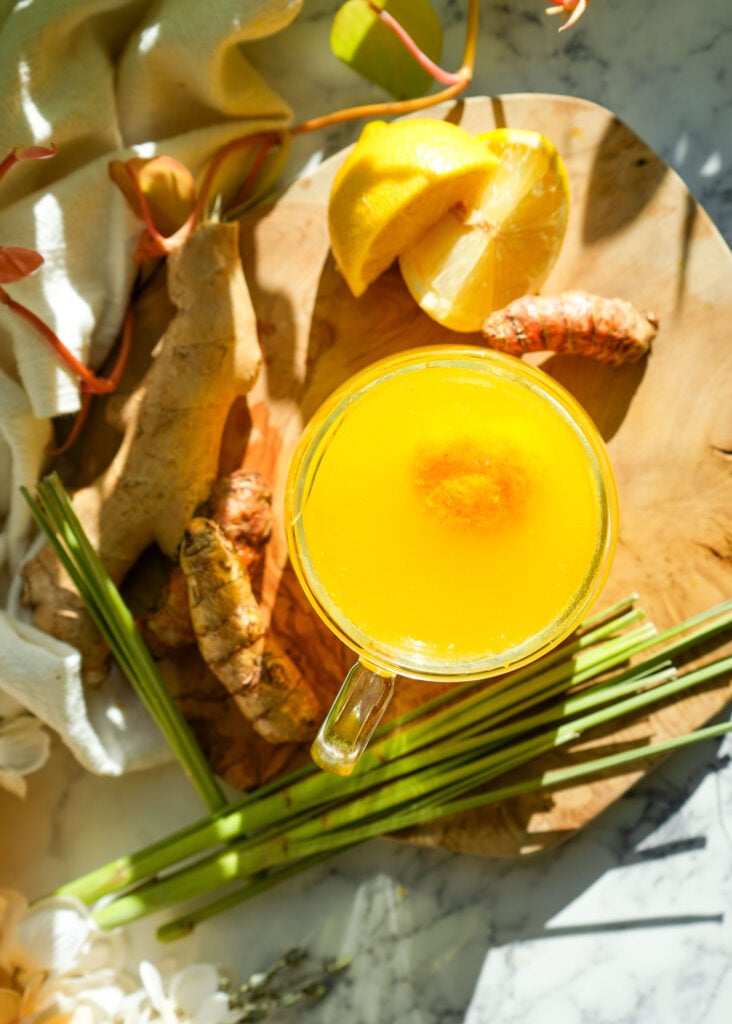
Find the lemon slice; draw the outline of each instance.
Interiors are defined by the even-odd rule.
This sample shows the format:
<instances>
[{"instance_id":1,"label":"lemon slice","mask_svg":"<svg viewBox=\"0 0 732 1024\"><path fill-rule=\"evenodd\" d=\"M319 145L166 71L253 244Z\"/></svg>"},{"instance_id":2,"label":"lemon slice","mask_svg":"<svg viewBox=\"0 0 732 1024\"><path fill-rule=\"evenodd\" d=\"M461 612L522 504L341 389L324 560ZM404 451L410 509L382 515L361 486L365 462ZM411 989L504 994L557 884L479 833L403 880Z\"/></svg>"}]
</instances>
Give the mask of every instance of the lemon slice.
<instances>
[{"instance_id":1,"label":"lemon slice","mask_svg":"<svg viewBox=\"0 0 732 1024\"><path fill-rule=\"evenodd\" d=\"M514 129L497 129L477 137L499 158L498 166L475 202L457 204L399 256L400 268L409 291L425 312L449 329L468 332L479 331L486 316L518 297L539 290L557 259L565 233L569 207L569 190L566 168L554 145L538 132Z\"/></svg>"},{"instance_id":2,"label":"lemon slice","mask_svg":"<svg viewBox=\"0 0 732 1024\"><path fill-rule=\"evenodd\" d=\"M336 174L329 197L328 220L331 246L335 260L353 294L358 296L406 249L458 202L470 205L485 185L498 162L488 146L475 135L451 123L429 118L415 118L391 123L381 121L369 122Z\"/></svg>"}]
</instances>

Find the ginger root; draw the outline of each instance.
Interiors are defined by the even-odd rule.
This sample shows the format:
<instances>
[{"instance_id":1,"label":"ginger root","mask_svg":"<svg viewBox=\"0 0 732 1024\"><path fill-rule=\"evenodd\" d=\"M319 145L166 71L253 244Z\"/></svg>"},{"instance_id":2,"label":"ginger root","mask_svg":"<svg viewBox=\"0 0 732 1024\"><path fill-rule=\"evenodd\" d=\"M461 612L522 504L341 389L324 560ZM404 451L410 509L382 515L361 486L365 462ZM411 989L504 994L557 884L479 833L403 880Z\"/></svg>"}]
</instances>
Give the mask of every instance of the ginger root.
<instances>
[{"instance_id":1,"label":"ginger root","mask_svg":"<svg viewBox=\"0 0 732 1024\"><path fill-rule=\"evenodd\" d=\"M658 328L658 319L654 313L640 313L627 301L617 298L609 299L582 291L569 291L556 296L526 296L491 314L482 325L483 338L492 348L519 356L526 352L547 350L586 356L615 366L640 360L649 350Z\"/></svg>"},{"instance_id":2,"label":"ginger root","mask_svg":"<svg viewBox=\"0 0 732 1024\"><path fill-rule=\"evenodd\" d=\"M198 227L168 259L168 292L177 311L155 350L153 362L123 410L124 434L118 450L106 471L72 497L76 512L114 582L120 583L144 550L155 542L170 558L175 556L186 524L209 493L216 476L219 447L228 412L237 397L248 392L258 375L261 359L254 312L239 259L237 224L208 223ZM24 602L33 608L35 626L81 651L83 680L88 684L100 684L106 676L108 652L74 588L48 544L24 567Z\"/></svg>"},{"instance_id":3,"label":"ginger root","mask_svg":"<svg viewBox=\"0 0 732 1024\"><path fill-rule=\"evenodd\" d=\"M191 618L200 652L210 669L234 697L237 705L259 735L272 744L307 741L313 737L320 715L320 704L318 698L294 665L265 632L259 605L254 595L246 565L235 547L214 520L197 516L188 523L180 549L180 564L187 583Z\"/></svg>"}]
</instances>

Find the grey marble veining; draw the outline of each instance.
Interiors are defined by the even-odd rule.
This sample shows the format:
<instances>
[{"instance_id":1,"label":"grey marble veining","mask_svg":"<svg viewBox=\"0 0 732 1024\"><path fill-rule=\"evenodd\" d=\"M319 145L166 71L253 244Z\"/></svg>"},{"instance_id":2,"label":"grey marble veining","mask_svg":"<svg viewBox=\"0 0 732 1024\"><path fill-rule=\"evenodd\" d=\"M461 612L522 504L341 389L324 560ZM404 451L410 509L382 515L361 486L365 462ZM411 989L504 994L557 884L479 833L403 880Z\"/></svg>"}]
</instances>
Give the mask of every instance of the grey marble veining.
<instances>
[{"instance_id":1,"label":"grey marble veining","mask_svg":"<svg viewBox=\"0 0 732 1024\"><path fill-rule=\"evenodd\" d=\"M189 939L163 949L154 941L154 921L131 928L131 957L220 960L244 976L276 959L288 945L304 944L317 956L351 955L352 965L323 1004L282 1019L311 1024L731 1024L732 1008L732 738L677 752L566 844L539 856L512 860L483 859L378 840L351 850L197 930ZM728 240L732 240L732 3L727 0L698 3L662 0L595 0L578 27L558 37L555 22L543 16L544 0L482 3L478 68L469 95L530 91L571 94L593 100L613 110L678 172ZM37 896L68 878L187 823L201 810L175 766L114 780L89 776L59 747L45 770L29 778L29 798L24 804L0 790L0 881ZM334 3L308 0L300 17L282 36L247 47L249 56L292 105L297 122L334 108L381 98L331 57L326 41ZM354 139L356 124L296 141L290 166L293 174ZM445 66L456 67L462 51L465 4L445 0L437 4L446 24Z\"/></svg>"}]
</instances>

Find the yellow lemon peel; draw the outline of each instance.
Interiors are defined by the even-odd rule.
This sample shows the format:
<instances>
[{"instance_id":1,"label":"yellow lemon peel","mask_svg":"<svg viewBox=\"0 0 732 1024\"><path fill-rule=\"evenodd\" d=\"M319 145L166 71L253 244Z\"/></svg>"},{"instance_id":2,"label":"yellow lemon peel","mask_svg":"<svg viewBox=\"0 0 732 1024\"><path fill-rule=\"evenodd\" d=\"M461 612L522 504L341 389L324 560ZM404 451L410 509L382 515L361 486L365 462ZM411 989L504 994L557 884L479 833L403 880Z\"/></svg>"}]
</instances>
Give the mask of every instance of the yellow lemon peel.
<instances>
[{"instance_id":1,"label":"yellow lemon peel","mask_svg":"<svg viewBox=\"0 0 732 1024\"><path fill-rule=\"evenodd\" d=\"M329 197L328 224L332 251L337 265L354 295L358 296L433 224L458 202L470 204L485 186L499 160L478 137L457 125L434 118L413 118L389 123L378 121L369 122L336 173Z\"/></svg>"},{"instance_id":2,"label":"yellow lemon peel","mask_svg":"<svg viewBox=\"0 0 732 1024\"><path fill-rule=\"evenodd\" d=\"M457 203L399 255L399 266L408 289L423 310L447 328L467 332L479 331L487 315L521 296L539 291L558 257L566 229L569 207L569 188L566 168L554 144L538 132L516 129L496 129L478 137L498 159L498 165L479 196L472 202Z\"/></svg>"}]
</instances>

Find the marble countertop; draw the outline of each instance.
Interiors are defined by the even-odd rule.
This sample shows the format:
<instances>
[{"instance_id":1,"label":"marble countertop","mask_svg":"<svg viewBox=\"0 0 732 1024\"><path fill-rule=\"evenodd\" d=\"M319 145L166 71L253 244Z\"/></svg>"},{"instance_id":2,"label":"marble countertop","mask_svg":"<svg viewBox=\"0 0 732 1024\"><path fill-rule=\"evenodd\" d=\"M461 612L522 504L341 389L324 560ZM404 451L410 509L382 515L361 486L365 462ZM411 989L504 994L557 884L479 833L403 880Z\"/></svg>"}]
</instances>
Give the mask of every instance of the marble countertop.
<instances>
[{"instance_id":1,"label":"marble countertop","mask_svg":"<svg viewBox=\"0 0 732 1024\"><path fill-rule=\"evenodd\" d=\"M732 1005L732 737L677 752L579 833L553 851L521 859L485 859L380 840L350 850L213 921L170 948L157 945L152 923L131 928L134 958L221 961L244 977L276 959L288 946L303 945L318 957L351 956L351 965L324 1002L286 1018L308 1024L661 1024L730 1024ZM525 92L563 93L592 100L612 110L677 171L729 243L732 239L732 91L728 77L732 47L732 6L728 0L708 0L704 5L658 0L594 0L580 25L558 36L556 20L543 17L543 0L484 0L476 74L467 95ZM0 880L35 896L81 872L183 825L199 814L199 803L175 765L114 780L89 775L57 743L46 767L31 777L25 803L0 790ZM291 104L298 121L343 105L376 99L377 93L330 57L327 41L333 3L309 0L299 18L282 35L251 46L251 59ZM349 125L295 144L290 167L295 174L354 139L357 127ZM457 67L462 53L465 3L436 2L446 27L445 67Z\"/></svg>"}]
</instances>

